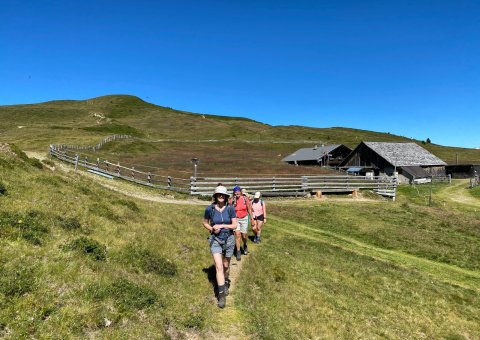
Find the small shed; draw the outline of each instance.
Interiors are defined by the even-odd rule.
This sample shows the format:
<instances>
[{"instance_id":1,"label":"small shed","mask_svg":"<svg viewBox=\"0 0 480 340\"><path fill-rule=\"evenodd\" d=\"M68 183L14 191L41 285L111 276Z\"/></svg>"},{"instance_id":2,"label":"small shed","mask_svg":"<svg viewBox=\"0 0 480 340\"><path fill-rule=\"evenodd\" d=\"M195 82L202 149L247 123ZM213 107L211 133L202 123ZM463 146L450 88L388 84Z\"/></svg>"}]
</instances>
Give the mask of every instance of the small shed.
<instances>
[{"instance_id":1,"label":"small shed","mask_svg":"<svg viewBox=\"0 0 480 340\"><path fill-rule=\"evenodd\" d=\"M342 144L337 144L333 145L329 145L315 146L311 148L303 148L298 150L286 157L282 159L282 161L290 164L301 165L313 165L330 166L335 167L339 165L351 151L351 149Z\"/></svg>"}]
</instances>

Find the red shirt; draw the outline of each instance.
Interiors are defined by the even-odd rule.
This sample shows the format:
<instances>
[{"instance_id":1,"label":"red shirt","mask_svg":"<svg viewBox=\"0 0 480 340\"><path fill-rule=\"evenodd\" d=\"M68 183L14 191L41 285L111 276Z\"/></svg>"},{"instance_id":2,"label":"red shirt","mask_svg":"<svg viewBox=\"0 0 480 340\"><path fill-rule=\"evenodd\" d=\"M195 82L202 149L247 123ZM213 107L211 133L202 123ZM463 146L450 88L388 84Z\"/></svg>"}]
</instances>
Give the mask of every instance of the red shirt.
<instances>
[{"instance_id":1,"label":"red shirt","mask_svg":"<svg viewBox=\"0 0 480 340\"><path fill-rule=\"evenodd\" d=\"M243 196L238 197L240 198L233 197L231 201L231 204L233 204L235 208L235 211L237 218L243 218L247 216L248 215L247 202L246 204L247 199Z\"/></svg>"}]
</instances>

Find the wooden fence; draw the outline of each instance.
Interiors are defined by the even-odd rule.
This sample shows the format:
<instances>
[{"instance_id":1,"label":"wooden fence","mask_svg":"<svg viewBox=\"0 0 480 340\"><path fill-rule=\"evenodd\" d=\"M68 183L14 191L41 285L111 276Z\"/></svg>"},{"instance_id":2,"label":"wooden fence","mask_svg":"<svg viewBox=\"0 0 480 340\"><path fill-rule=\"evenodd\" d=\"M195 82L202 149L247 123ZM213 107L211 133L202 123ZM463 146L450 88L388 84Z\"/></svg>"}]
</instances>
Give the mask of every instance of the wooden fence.
<instances>
[{"instance_id":1,"label":"wooden fence","mask_svg":"<svg viewBox=\"0 0 480 340\"><path fill-rule=\"evenodd\" d=\"M127 135L116 134L108 137L104 139L99 143L93 146L83 146L64 144L58 144L53 146L58 150L78 150L91 151L95 152L95 151L100 149L101 148L106 144L113 141L123 139L130 139L134 137Z\"/></svg>"},{"instance_id":2,"label":"wooden fence","mask_svg":"<svg viewBox=\"0 0 480 340\"><path fill-rule=\"evenodd\" d=\"M190 191L190 195L211 195L215 188L220 183L229 188L238 185L250 192L260 191L265 196L296 196L319 191L324 192L350 192L359 189L369 189L381 195L395 198L396 194L397 178L382 176L371 177L363 176L304 176L294 177L290 177L269 177L233 178L213 177L191 178Z\"/></svg>"},{"instance_id":3,"label":"wooden fence","mask_svg":"<svg viewBox=\"0 0 480 340\"><path fill-rule=\"evenodd\" d=\"M442 176L440 175L432 176L432 178L431 178L434 183L437 182L445 182L443 183L449 182L447 183L451 184L451 175L449 174L450 175Z\"/></svg>"},{"instance_id":4,"label":"wooden fence","mask_svg":"<svg viewBox=\"0 0 480 340\"><path fill-rule=\"evenodd\" d=\"M75 168L82 167L100 175L105 174L114 177L120 178L140 184L162 189L188 193L190 192L190 179L185 179L168 176L163 176L149 172L145 172L123 166L118 163L113 163L106 160L101 160L98 158L94 161L90 161L87 157L81 158L77 155L68 154L66 150L62 149L58 149L55 145L50 145L50 155L60 160L73 164Z\"/></svg>"}]
</instances>

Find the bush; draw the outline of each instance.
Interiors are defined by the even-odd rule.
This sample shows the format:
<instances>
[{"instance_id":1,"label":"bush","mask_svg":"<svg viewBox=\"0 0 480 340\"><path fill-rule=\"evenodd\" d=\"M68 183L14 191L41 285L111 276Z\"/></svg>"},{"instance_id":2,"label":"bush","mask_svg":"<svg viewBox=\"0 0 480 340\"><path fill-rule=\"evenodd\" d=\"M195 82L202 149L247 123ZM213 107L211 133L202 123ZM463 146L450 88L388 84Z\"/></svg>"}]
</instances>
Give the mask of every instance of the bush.
<instances>
[{"instance_id":1,"label":"bush","mask_svg":"<svg viewBox=\"0 0 480 340\"><path fill-rule=\"evenodd\" d=\"M64 229L65 230L73 230L80 229L81 227L81 223L74 217L63 217L59 216L58 218L60 227Z\"/></svg>"},{"instance_id":2,"label":"bush","mask_svg":"<svg viewBox=\"0 0 480 340\"><path fill-rule=\"evenodd\" d=\"M134 309L138 310L143 309L153 304L157 301L157 294L149 288L142 287L121 277L120 279L106 285L95 284L87 288L87 296L97 300L104 300L110 298L113 300L115 306L122 311L130 310Z\"/></svg>"},{"instance_id":3,"label":"bush","mask_svg":"<svg viewBox=\"0 0 480 340\"><path fill-rule=\"evenodd\" d=\"M0 182L0 195L4 195L8 192L7 191L6 187L3 182Z\"/></svg>"},{"instance_id":4,"label":"bush","mask_svg":"<svg viewBox=\"0 0 480 340\"><path fill-rule=\"evenodd\" d=\"M65 245L62 248L67 251L74 251L88 256L98 261L105 261L107 252L106 246L95 240L87 237L80 237Z\"/></svg>"},{"instance_id":5,"label":"bush","mask_svg":"<svg viewBox=\"0 0 480 340\"><path fill-rule=\"evenodd\" d=\"M148 249L142 248L138 245L131 245L124 250L123 258L128 262L134 267L139 268L146 273L153 273L164 276L173 276L177 274L177 268L175 264L169 260L159 255L154 253Z\"/></svg>"}]
</instances>

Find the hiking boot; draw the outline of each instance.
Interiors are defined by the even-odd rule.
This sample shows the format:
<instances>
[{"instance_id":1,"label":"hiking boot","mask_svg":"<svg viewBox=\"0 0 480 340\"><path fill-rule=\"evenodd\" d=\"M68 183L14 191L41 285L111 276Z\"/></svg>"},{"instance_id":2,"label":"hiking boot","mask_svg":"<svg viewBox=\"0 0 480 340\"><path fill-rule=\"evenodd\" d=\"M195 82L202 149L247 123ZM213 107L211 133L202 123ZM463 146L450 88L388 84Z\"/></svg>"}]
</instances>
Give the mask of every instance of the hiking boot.
<instances>
[{"instance_id":1,"label":"hiking boot","mask_svg":"<svg viewBox=\"0 0 480 340\"><path fill-rule=\"evenodd\" d=\"M231 283L229 279L226 279L225 282L225 296L228 296L229 294L229 288Z\"/></svg>"},{"instance_id":2,"label":"hiking boot","mask_svg":"<svg viewBox=\"0 0 480 340\"><path fill-rule=\"evenodd\" d=\"M257 236L257 243L261 243L261 237L259 236Z\"/></svg>"},{"instance_id":3,"label":"hiking boot","mask_svg":"<svg viewBox=\"0 0 480 340\"><path fill-rule=\"evenodd\" d=\"M237 261L241 261L241 252L239 249L236 253L236 259Z\"/></svg>"},{"instance_id":4,"label":"hiking boot","mask_svg":"<svg viewBox=\"0 0 480 340\"><path fill-rule=\"evenodd\" d=\"M218 304L217 304L219 308L224 308L226 303L226 296L225 291L221 291L223 292L219 292L218 297Z\"/></svg>"},{"instance_id":5,"label":"hiking boot","mask_svg":"<svg viewBox=\"0 0 480 340\"><path fill-rule=\"evenodd\" d=\"M243 255L248 255L248 249L246 245L245 244L243 251Z\"/></svg>"},{"instance_id":6,"label":"hiking boot","mask_svg":"<svg viewBox=\"0 0 480 340\"><path fill-rule=\"evenodd\" d=\"M254 239L253 243L254 241L254 243L258 243L258 236L255 236Z\"/></svg>"}]
</instances>

